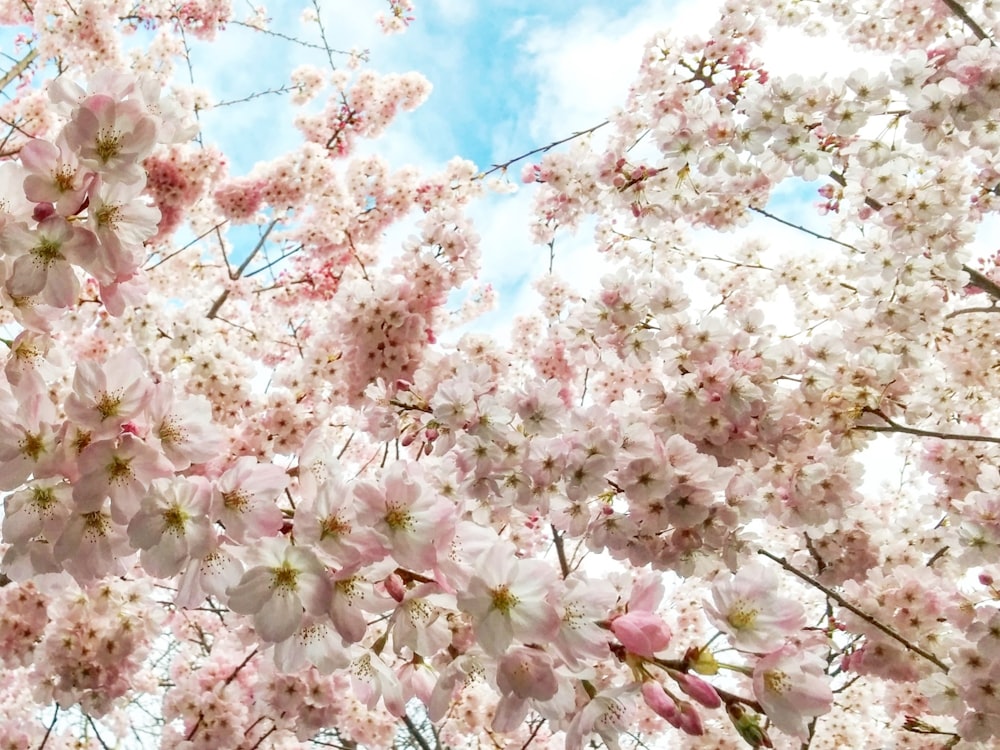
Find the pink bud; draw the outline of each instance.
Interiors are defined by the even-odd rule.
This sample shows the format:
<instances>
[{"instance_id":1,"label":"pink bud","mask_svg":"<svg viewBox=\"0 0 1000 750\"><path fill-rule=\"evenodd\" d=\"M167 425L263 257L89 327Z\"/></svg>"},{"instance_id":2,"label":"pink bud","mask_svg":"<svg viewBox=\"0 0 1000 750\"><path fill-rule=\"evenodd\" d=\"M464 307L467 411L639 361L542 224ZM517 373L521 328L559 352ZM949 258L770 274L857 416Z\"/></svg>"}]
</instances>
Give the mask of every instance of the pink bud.
<instances>
[{"instance_id":1,"label":"pink bud","mask_svg":"<svg viewBox=\"0 0 1000 750\"><path fill-rule=\"evenodd\" d=\"M384 580L385 589L395 601L402 602L405 596L406 590L403 580L398 574L392 573Z\"/></svg>"},{"instance_id":2,"label":"pink bud","mask_svg":"<svg viewBox=\"0 0 1000 750\"><path fill-rule=\"evenodd\" d=\"M979 574L978 579L981 585L986 586L992 586L994 582L993 578L989 573L983 572Z\"/></svg>"},{"instance_id":3,"label":"pink bud","mask_svg":"<svg viewBox=\"0 0 1000 750\"><path fill-rule=\"evenodd\" d=\"M668 646L671 638L671 632L665 622L657 615L648 611L634 610L614 619L611 624L611 630L628 651L634 654L652 659L655 653L664 649Z\"/></svg>"},{"instance_id":4,"label":"pink bud","mask_svg":"<svg viewBox=\"0 0 1000 750\"><path fill-rule=\"evenodd\" d=\"M692 703L684 701L679 704L680 714L680 729L688 734L698 736L704 734L704 727L699 713Z\"/></svg>"},{"instance_id":5,"label":"pink bud","mask_svg":"<svg viewBox=\"0 0 1000 750\"><path fill-rule=\"evenodd\" d=\"M676 704L666 693L663 687L658 682L648 681L642 684L641 691L645 702L654 712L676 728L681 728L681 715Z\"/></svg>"},{"instance_id":6,"label":"pink bud","mask_svg":"<svg viewBox=\"0 0 1000 750\"><path fill-rule=\"evenodd\" d=\"M722 703L721 699L712 685L698 677L690 674L680 674L674 677L682 691L707 708L714 709L720 707Z\"/></svg>"},{"instance_id":7,"label":"pink bud","mask_svg":"<svg viewBox=\"0 0 1000 750\"><path fill-rule=\"evenodd\" d=\"M33 210L33 219L38 222L41 222L48 218L56 213L56 209L52 203L36 203Z\"/></svg>"}]
</instances>

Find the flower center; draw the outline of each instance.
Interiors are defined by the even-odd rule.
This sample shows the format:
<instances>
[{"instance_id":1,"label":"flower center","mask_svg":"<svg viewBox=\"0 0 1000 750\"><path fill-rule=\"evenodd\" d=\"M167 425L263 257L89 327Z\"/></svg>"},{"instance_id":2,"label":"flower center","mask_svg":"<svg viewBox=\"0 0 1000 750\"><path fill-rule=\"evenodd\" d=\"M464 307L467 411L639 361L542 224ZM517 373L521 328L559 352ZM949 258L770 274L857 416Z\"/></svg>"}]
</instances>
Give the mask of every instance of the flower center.
<instances>
[{"instance_id":1,"label":"flower center","mask_svg":"<svg viewBox=\"0 0 1000 750\"><path fill-rule=\"evenodd\" d=\"M238 489L229 492L223 493L223 497L224 507L228 510L239 513L244 512L248 504L249 496L243 489Z\"/></svg>"},{"instance_id":2,"label":"flower center","mask_svg":"<svg viewBox=\"0 0 1000 750\"><path fill-rule=\"evenodd\" d=\"M768 691L779 695L783 694L790 688L790 681L787 675L783 671L777 670L769 670L764 673L763 680L765 686Z\"/></svg>"},{"instance_id":3,"label":"flower center","mask_svg":"<svg viewBox=\"0 0 1000 750\"><path fill-rule=\"evenodd\" d=\"M112 159L118 156L121 152L122 138L121 134L114 130L109 128L105 128L100 131L96 140L95 147L96 154L105 165Z\"/></svg>"},{"instance_id":4,"label":"flower center","mask_svg":"<svg viewBox=\"0 0 1000 750\"><path fill-rule=\"evenodd\" d=\"M165 526L165 532L174 534L176 536L182 536L187 522L190 517L180 506L175 504L166 509L162 515Z\"/></svg>"},{"instance_id":5,"label":"flower center","mask_svg":"<svg viewBox=\"0 0 1000 750\"><path fill-rule=\"evenodd\" d=\"M505 584L491 590L492 596L492 604L493 608L506 615L519 603L519 599L510 592L508 585Z\"/></svg>"},{"instance_id":6,"label":"flower center","mask_svg":"<svg viewBox=\"0 0 1000 750\"><path fill-rule=\"evenodd\" d=\"M36 462L45 449L44 442L40 433L27 433L23 439L19 441L18 446L22 454Z\"/></svg>"},{"instance_id":7,"label":"flower center","mask_svg":"<svg viewBox=\"0 0 1000 750\"><path fill-rule=\"evenodd\" d=\"M292 591L297 590L297 579L299 571L286 561L280 567L272 568L272 584L275 589L282 589Z\"/></svg>"},{"instance_id":8,"label":"flower center","mask_svg":"<svg viewBox=\"0 0 1000 750\"><path fill-rule=\"evenodd\" d=\"M119 415L119 410L122 400L121 392L114 394L106 392L102 392L99 399L96 404L96 408L101 417L102 421Z\"/></svg>"},{"instance_id":9,"label":"flower center","mask_svg":"<svg viewBox=\"0 0 1000 750\"><path fill-rule=\"evenodd\" d=\"M734 628L738 630L745 629L752 626L757 618L758 610L749 606L745 603L740 603L730 611L727 617L727 622Z\"/></svg>"},{"instance_id":10,"label":"flower center","mask_svg":"<svg viewBox=\"0 0 1000 750\"><path fill-rule=\"evenodd\" d=\"M116 483L122 483L133 477L133 472L131 468L131 460L120 456L114 456L111 462L107 467L107 472L109 480Z\"/></svg>"}]
</instances>

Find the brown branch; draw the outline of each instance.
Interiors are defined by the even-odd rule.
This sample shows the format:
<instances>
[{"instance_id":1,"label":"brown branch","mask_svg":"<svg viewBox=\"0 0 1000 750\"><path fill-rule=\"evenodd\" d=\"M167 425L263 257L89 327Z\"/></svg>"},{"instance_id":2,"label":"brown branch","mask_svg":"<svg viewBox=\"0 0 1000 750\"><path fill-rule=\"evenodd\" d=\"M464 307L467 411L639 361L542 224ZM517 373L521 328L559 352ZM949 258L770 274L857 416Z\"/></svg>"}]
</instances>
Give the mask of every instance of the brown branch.
<instances>
[{"instance_id":1,"label":"brown branch","mask_svg":"<svg viewBox=\"0 0 1000 750\"><path fill-rule=\"evenodd\" d=\"M785 559L772 554L764 549L758 549L757 553L768 558L777 563L783 568L820 591L840 605L901 644L908 650L919 655L946 673L950 670L939 658L930 652L912 643L890 627L882 623L847 601L842 597L807 574L794 567Z\"/></svg>"},{"instance_id":2,"label":"brown branch","mask_svg":"<svg viewBox=\"0 0 1000 750\"><path fill-rule=\"evenodd\" d=\"M983 273L972 268L964 263L961 269L969 275L973 285L983 291L996 300L1000 300L1000 286L987 277Z\"/></svg>"},{"instance_id":3,"label":"brown branch","mask_svg":"<svg viewBox=\"0 0 1000 750\"><path fill-rule=\"evenodd\" d=\"M404 724L411 735L422 750L432 750L430 745L420 732L410 717L405 712L402 717Z\"/></svg>"},{"instance_id":4,"label":"brown branch","mask_svg":"<svg viewBox=\"0 0 1000 750\"><path fill-rule=\"evenodd\" d=\"M229 273L230 280L235 281L240 278L247 267L256 255L262 248L268 236L280 220L275 217L264 231L257 243L248 256L238 268L235 273ZM215 301L206 316L209 319L214 319L217 315L219 310L228 298L230 291L226 288Z\"/></svg>"},{"instance_id":5,"label":"brown branch","mask_svg":"<svg viewBox=\"0 0 1000 750\"><path fill-rule=\"evenodd\" d=\"M859 250L856 247L827 235L824 235L779 217L765 210L752 206L748 206L749 210L771 219L789 227L800 231L816 238L837 244L856 252ZM765 268L761 265L760 268Z\"/></svg>"},{"instance_id":6,"label":"brown branch","mask_svg":"<svg viewBox=\"0 0 1000 750\"><path fill-rule=\"evenodd\" d=\"M55 724L59 714L59 705L56 704L53 715L52 720L48 726L41 742L39 745L38 750L44 750Z\"/></svg>"},{"instance_id":7,"label":"brown branch","mask_svg":"<svg viewBox=\"0 0 1000 750\"><path fill-rule=\"evenodd\" d=\"M506 171L512 164L539 153L545 153L554 148L582 136L591 134L610 122L606 120L598 124L587 129L575 132L571 135L542 147L534 149L501 164L495 164L488 170L477 175L477 179L482 179L491 174L497 171Z\"/></svg>"},{"instance_id":8,"label":"brown branch","mask_svg":"<svg viewBox=\"0 0 1000 750\"><path fill-rule=\"evenodd\" d=\"M6 73L0 79L0 90L4 89L8 85L16 78L20 76L37 57L39 53L37 47L28 51L28 53L20 60Z\"/></svg>"},{"instance_id":9,"label":"brown branch","mask_svg":"<svg viewBox=\"0 0 1000 750\"><path fill-rule=\"evenodd\" d=\"M555 547L563 579L567 578L570 574L570 569L566 555L562 536L553 524L551 527L553 538L553 543Z\"/></svg>"},{"instance_id":10,"label":"brown branch","mask_svg":"<svg viewBox=\"0 0 1000 750\"><path fill-rule=\"evenodd\" d=\"M996 46L994 42L990 37L975 20L971 18L965 9L955 0L941 0L944 5L950 10L981 40L988 40L991 46Z\"/></svg>"},{"instance_id":11,"label":"brown branch","mask_svg":"<svg viewBox=\"0 0 1000 750\"><path fill-rule=\"evenodd\" d=\"M887 426L867 425L857 425L853 429L872 432L909 434L920 437L929 437L950 440L954 440L970 442L984 442L996 444L1000 444L1000 438L991 436L949 433L921 429L899 424L878 410L866 409L864 411L879 417L886 422Z\"/></svg>"}]
</instances>

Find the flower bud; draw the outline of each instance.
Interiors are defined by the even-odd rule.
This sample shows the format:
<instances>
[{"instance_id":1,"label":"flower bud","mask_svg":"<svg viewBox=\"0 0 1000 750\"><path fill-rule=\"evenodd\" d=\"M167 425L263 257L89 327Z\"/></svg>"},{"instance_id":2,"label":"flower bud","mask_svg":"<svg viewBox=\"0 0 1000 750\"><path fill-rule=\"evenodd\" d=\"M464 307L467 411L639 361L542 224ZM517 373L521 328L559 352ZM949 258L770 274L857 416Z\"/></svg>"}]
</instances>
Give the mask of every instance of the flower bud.
<instances>
[{"instance_id":1,"label":"flower bud","mask_svg":"<svg viewBox=\"0 0 1000 750\"><path fill-rule=\"evenodd\" d=\"M681 715L676 704L667 694L662 685L654 681L647 681L642 684L641 691L644 700L651 710L676 728L681 728Z\"/></svg>"},{"instance_id":2,"label":"flower bud","mask_svg":"<svg viewBox=\"0 0 1000 750\"><path fill-rule=\"evenodd\" d=\"M387 593L397 602L402 602L405 596L406 590L403 580L397 573L393 573L386 577L384 583Z\"/></svg>"},{"instance_id":3,"label":"flower bud","mask_svg":"<svg viewBox=\"0 0 1000 750\"><path fill-rule=\"evenodd\" d=\"M699 736L704 734L704 727L701 717L696 708L691 702L684 701L678 704L680 711L680 729L688 734L695 736Z\"/></svg>"},{"instance_id":4,"label":"flower bud","mask_svg":"<svg viewBox=\"0 0 1000 750\"><path fill-rule=\"evenodd\" d=\"M696 676L688 674L678 674L674 678L683 692L707 708L713 709L718 708L722 705L721 699L713 686L700 678Z\"/></svg>"},{"instance_id":5,"label":"flower bud","mask_svg":"<svg viewBox=\"0 0 1000 750\"><path fill-rule=\"evenodd\" d=\"M633 610L614 619L611 623L611 630L629 652L648 658L653 658L655 653L664 649L668 646L671 638L671 631L664 621L656 614L640 610Z\"/></svg>"}]
</instances>

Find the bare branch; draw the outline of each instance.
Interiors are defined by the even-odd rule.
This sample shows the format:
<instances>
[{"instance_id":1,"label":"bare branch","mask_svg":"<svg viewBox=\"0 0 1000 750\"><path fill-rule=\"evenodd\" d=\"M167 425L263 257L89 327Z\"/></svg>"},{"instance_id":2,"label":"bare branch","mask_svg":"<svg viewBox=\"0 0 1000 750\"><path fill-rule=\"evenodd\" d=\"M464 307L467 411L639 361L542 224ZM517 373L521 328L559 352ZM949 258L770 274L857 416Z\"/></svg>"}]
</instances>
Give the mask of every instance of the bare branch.
<instances>
[{"instance_id":1,"label":"bare branch","mask_svg":"<svg viewBox=\"0 0 1000 750\"><path fill-rule=\"evenodd\" d=\"M902 645L908 650L919 655L946 673L950 670L940 659L933 654L909 641L890 627L880 622L847 601L837 593L820 583L810 576L791 565L786 559L774 555L763 549L758 549L757 553L778 563L783 568L822 592L840 605L887 635Z\"/></svg>"},{"instance_id":2,"label":"bare branch","mask_svg":"<svg viewBox=\"0 0 1000 750\"><path fill-rule=\"evenodd\" d=\"M547 152L555 147L563 144L582 136L591 134L610 122L606 120L598 124L587 129L575 132L564 138L551 143L545 146L537 148L513 158L508 161L501 164L495 164L488 170L477 175L477 179L482 179L491 174L498 171L505 171L512 165L517 162L536 154Z\"/></svg>"}]
</instances>

